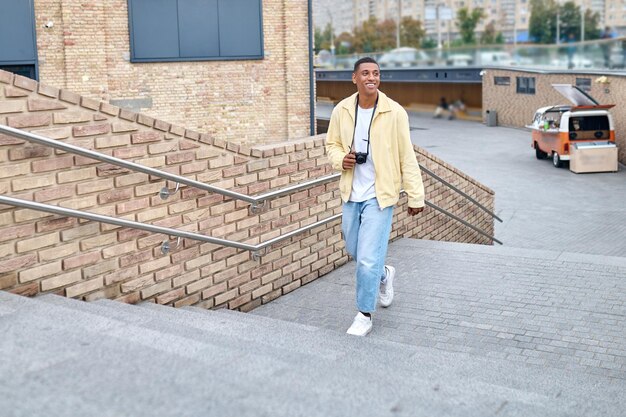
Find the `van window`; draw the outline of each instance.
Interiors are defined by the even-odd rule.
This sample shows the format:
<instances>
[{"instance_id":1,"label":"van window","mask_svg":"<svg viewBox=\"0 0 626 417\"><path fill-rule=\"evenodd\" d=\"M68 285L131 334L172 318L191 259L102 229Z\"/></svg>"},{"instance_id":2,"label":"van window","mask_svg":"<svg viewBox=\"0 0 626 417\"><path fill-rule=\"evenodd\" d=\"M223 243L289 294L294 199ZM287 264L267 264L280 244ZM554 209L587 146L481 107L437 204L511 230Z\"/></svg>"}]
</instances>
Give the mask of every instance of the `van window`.
<instances>
[{"instance_id":1,"label":"van window","mask_svg":"<svg viewBox=\"0 0 626 417\"><path fill-rule=\"evenodd\" d=\"M571 117L569 123L569 131L582 130L586 131L593 130L609 130L609 124L608 117L603 115L604 116L593 116Z\"/></svg>"},{"instance_id":2,"label":"van window","mask_svg":"<svg viewBox=\"0 0 626 417\"><path fill-rule=\"evenodd\" d=\"M585 116L571 117L569 123L570 139L599 139L603 138L605 139L609 137L609 123L608 116L604 115L600 115L596 116Z\"/></svg>"}]
</instances>

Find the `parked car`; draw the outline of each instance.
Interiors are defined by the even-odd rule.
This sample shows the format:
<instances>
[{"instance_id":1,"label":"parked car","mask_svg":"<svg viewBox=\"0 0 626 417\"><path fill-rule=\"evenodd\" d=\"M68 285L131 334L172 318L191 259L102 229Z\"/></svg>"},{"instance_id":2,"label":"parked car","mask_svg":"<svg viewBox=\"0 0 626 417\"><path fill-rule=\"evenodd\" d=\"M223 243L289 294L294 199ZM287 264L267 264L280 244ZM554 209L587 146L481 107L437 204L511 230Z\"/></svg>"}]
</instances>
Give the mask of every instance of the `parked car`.
<instances>
[{"instance_id":1,"label":"parked car","mask_svg":"<svg viewBox=\"0 0 626 417\"><path fill-rule=\"evenodd\" d=\"M472 64L473 62L473 58L471 55L467 54L450 54L446 59L446 65L451 66L468 66Z\"/></svg>"},{"instance_id":2,"label":"parked car","mask_svg":"<svg viewBox=\"0 0 626 417\"><path fill-rule=\"evenodd\" d=\"M558 68L567 68L571 69L576 68L593 68L594 64L592 60L583 56L576 54L575 53L571 59L566 56L561 56L551 61L551 66Z\"/></svg>"},{"instance_id":3,"label":"parked car","mask_svg":"<svg viewBox=\"0 0 626 417\"><path fill-rule=\"evenodd\" d=\"M432 66L434 62L425 51L409 47L403 47L394 49L382 55L378 62L381 67L387 67L391 68L398 67Z\"/></svg>"},{"instance_id":4,"label":"parked car","mask_svg":"<svg viewBox=\"0 0 626 417\"><path fill-rule=\"evenodd\" d=\"M492 51L490 52L482 52L478 53L477 58L477 63L482 66L512 66L516 64L513 58L510 53L503 51Z\"/></svg>"},{"instance_id":5,"label":"parked car","mask_svg":"<svg viewBox=\"0 0 626 417\"><path fill-rule=\"evenodd\" d=\"M536 112L531 125L526 126L532 130L531 145L535 150L536 159L544 159L550 157L554 166L558 168L562 166L563 161L568 161L570 157L570 149L577 143L604 141L610 144L615 144L615 134L612 115L607 111L615 105L601 105L585 92L577 87L567 84L552 84L554 88L573 103L573 105L558 105L539 108Z\"/></svg>"}]
</instances>

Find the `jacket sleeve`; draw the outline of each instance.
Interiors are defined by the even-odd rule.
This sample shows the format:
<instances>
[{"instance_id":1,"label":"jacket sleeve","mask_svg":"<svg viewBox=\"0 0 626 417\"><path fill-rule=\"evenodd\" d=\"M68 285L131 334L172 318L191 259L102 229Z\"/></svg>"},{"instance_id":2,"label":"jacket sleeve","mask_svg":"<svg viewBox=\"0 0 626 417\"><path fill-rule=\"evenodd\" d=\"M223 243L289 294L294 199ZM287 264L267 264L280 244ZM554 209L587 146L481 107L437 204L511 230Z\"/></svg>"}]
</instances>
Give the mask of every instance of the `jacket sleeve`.
<instances>
[{"instance_id":1,"label":"jacket sleeve","mask_svg":"<svg viewBox=\"0 0 626 417\"><path fill-rule=\"evenodd\" d=\"M344 149L340 134L341 130L340 121L339 106L336 106L332 113L326 138L326 152L332 166L336 170L343 171L343 160L347 153Z\"/></svg>"},{"instance_id":2,"label":"jacket sleeve","mask_svg":"<svg viewBox=\"0 0 626 417\"><path fill-rule=\"evenodd\" d=\"M416 157L413 145L410 139L410 133L408 115L404 109L401 109L397 115L398 141L401 174L403 187L408 196L408 206L414 208L424 207L425 193L420 169Z\"/></svg>"}]
</instances>

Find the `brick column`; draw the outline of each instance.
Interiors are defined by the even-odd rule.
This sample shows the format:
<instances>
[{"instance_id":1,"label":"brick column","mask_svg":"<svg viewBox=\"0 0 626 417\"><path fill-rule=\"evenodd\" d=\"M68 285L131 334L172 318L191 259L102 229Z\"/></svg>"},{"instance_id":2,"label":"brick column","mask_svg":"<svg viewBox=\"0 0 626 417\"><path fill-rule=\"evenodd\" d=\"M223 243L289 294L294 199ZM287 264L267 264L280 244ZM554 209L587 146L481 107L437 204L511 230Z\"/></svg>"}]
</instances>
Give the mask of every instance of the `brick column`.
<instances>
[{"instance_id":1,"label":"brick column","mask_svg":"<svg viewBox=\"0 0 626 417\"><path fill-rule=\"evenodd\" d=\"M104 2L89 1L81 2L73 0L61 0L61 10L63 22L63 41L66 81L66 87L83 95L93 98L106 99L107 83L106 35Z\"/></svg>"},{"instance_id":2,"label":"brick column","mask_svg":"<svg viewBox=\"0 0 626 417\"><path fill-rule=\"evenodd\" d=\"M309 76L308 71L309 65L309 45L308 32L302 28L308 28L308 12L307 1L295 1L284 0L285 30L284 35L286 88L285 92L287 109L287 137L292 138L309 136L310 97L309 88Z\"/></svg>"}]
</instances>

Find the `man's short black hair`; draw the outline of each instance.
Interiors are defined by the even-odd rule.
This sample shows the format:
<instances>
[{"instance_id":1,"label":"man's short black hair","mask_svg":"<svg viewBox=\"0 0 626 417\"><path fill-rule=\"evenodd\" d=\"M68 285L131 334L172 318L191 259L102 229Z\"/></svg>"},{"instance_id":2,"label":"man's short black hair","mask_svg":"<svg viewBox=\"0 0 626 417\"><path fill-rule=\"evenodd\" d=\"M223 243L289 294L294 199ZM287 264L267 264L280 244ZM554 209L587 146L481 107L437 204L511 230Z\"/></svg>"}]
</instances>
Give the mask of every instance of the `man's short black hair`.
<instances>
[{"instance_id":1,"label":"man's short black hair","mask_svg":"<svg viewBox=\"0 0 626 417\"><path fill-rule=\"evenodd\" d=\"M364 63L373 63L377 65L379 65L375 59L371 57L364 57L355 62L354 66L353 73L356 73L360 65Z\"/></svg>"}]
</instances>

